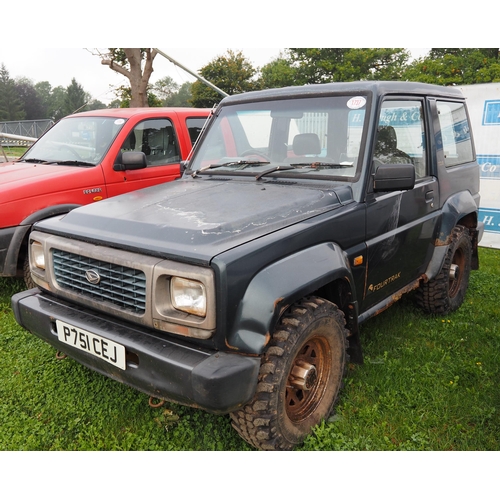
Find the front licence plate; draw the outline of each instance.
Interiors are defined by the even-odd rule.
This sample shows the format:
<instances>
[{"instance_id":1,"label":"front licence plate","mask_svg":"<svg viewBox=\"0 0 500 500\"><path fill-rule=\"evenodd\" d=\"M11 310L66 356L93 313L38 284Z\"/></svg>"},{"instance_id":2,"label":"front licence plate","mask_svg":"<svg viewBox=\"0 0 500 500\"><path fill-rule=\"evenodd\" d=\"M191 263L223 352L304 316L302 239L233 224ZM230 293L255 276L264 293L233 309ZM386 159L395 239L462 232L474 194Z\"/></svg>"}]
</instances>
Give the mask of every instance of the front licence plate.
<instances>
[{"instance_id":1,"label":"front licence plate","mask_svg":"<svg viewBox=\"0 0 500 500\"><path fill-rule=\"evenodd\" d=\"M100 336L61 321L56 319L56 325L59 341L91 354L123 370L126 370L126 364L125 347L110 340Z\"/></svg>"}]
</instances>

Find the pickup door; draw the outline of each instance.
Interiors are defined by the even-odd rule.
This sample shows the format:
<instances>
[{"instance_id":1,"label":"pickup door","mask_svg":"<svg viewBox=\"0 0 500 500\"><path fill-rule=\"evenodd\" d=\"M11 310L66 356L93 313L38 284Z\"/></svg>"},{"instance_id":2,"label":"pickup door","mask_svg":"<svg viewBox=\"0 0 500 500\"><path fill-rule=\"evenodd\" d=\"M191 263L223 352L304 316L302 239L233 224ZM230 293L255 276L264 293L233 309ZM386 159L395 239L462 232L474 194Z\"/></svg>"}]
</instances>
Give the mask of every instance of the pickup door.
<instances>
[{"instance_id":1,"label":"pickup door","mask_svg":"<svg viewBox=\"0 0 500 500\"><path fill-rule=\"evenodd\" d=\"M121 131L103 162L108 197L154 185L160 182L167 182L180 177L180 162L188 156L196 139L208 116L208 111L192 110L185 114L175 113L136 120L130 119ZM145 153L147 167L135 170L130 169L120 170L122 153L131 151Z\"/></svg>"},{"instance_id":2,"label":"pickup door","mask_svg":"<svg viewBox=\"0 0 500 500\"><path fill-rule=\"evenodd\" d=\"M386 100L382 107L373 156L373 166L374 172L380 164L411 164L415 165L416 181L413 189L388 192L375 190L367 195L367 258L368 262L364 294L361 300L361 312L364 312L415 280L424 273L432 254L434 236L437 219L439 215L439 191L437 180L430 175L428 149L424 124L430 121L424 119L424 101L417 99L402 99Z\"/></svg>"}]
</instances>

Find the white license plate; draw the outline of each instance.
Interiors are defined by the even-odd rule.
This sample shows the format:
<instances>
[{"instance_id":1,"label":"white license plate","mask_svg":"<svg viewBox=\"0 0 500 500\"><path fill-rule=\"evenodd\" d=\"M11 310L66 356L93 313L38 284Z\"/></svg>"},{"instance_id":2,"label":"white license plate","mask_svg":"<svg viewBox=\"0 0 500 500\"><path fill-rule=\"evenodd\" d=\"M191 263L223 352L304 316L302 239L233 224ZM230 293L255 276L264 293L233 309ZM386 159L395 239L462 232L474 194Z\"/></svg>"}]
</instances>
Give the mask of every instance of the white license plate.
<instances>
[{"instance_id":1,"label":"white license plate","mask_svg":"<svg viewBox=\"0 0 500 500\"><path fill-rule=\"evenodd\" d=\"M59 341L91 354L123 370L126 370L126 364L125 347L110 340L100 336L61 321L56 319L56 325Z\"/></svg>"}]
</instances>

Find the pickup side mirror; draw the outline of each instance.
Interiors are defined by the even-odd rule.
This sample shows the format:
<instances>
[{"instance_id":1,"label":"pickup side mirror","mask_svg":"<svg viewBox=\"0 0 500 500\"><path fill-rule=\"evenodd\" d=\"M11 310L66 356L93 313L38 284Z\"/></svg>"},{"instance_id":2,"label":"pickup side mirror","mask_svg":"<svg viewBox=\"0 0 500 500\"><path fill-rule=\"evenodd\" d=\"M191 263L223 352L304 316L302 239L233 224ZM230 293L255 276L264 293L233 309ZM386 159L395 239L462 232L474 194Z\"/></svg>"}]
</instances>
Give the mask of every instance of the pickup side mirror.
<instances>
[{"instance_id":1,"label":"pickup side mirror","mask_svg":"<svg viewBox=\"0 0 500 500\"><path fill-rule=\"evenodd\" d=\"M117 158L117 163L114 163L113 170L118 171L135 170L142 169L147 167L147 159L145 154L142 152L127 151L119 154Z\"/></svg>"},{"instance_id":2,"label":"pickup side mirror","mask_svg":"<svg viewBox=\"0 0 500 500\"><path fill-rule=\"evenodd\" d=\"M415 184L415 168L413 164L381 164L376 170L374 176L374 191L386 191L409 190L413 188Z\"/></svg>"}]
</instances>

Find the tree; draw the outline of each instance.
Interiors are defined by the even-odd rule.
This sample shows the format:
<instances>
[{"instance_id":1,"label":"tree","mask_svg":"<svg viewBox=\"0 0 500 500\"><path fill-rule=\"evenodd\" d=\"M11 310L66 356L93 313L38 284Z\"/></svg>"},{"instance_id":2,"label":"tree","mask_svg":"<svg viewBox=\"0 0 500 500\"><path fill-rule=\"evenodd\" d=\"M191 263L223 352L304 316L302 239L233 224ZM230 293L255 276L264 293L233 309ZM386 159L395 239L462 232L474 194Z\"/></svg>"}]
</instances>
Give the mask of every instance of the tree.
<instances>
[{"instance_id":1,"label":"tree","mask_svg":"<svg viewBox=\"0 0 500 500\"><path fill-rule=\"evenodd\" d=\"M288 86L296 85L298 75L297 74L297 69L293 67L291 61L285 55L280 55L280 56L261 68L259 81L259 85L261 89L272 88L278 88Z\"/></svg>"},{"instance_id":2,"label":"tree","mask_svg":"<svg viewBox=\"0 0 500 500\"><path fill-rule=\"evenodd\" d=\"M167 76L157 81L152 87L151 90L161 101L166 100L172 97L179 90L179 86L171 77Z\"/></svg>"},{"instance_id":3,"label":"tree","mask_svg":"<svg viewBox=\"0 0 500 500\"><path fill-rule=\"evenodd\" d=\"M68 114L66 106L66 89L61 86L57 86L51 90L49 116L54 122L59 120Z\"/></svg>"},{"instance_id":4,"label":"tree","mask_svg":"<svg viewBox=\"0 0 500 500\"><path fill-rule=\"evenodd\" d=\"M228 50L226 56L220 56L215 58L200 70L200 74L208 81L225 92L230 95L254 90L258 88L257 82L253 79L257 72L248 60L243 55L241 51L235 52ZM195 81L191 87L192 97L191 102L194 107L211 107L219 102L223 97L216 91L201 81Z\"/></svg>"},{"instance_id":5,"label":"tree","mask_svg":"<svg viewBox=\"0 0 500 500\"><path fill-rule=\"evenodd\" d=\"M153 71L153 61L157 54L156 49L146 48L110 48L108 53L104 54L98 53L101 58L101 63L108 66L114 71L126 77L130 83L130 107L148 107L148 91L149 80Z\"/></svg>"},{"instance_id":6,"label":"tree","mask_svg":"<svg viewBox=\"0 0 500 500\"><path fill-rule=\"evenodd\" d=\"M23 77L17 79L15 82L15 91L22 104L25 120L33 120L44 119L46 116L46 109L43 105L42 101L32 81L27 78Z\"/></svg>"},{"instance_id":7,"label":"tree","mask_svg":"<svg viewBox=\"0 0 500 500\"><path fill-rule=\"evenodd\" d=\"M292 48L287 50L288 58L291 64L296 70L296 84L307 84L364 80L399 80L410 57L408 50L397 48Z\"/></svg>"},{"instance_id":8,"label":"tree","mask_svg":"<svg viewBox=\"0 0 500 500\"><path fill-rule=\"evenodd\" d=\"M169 107L191 107L192 95L191 89L193 84L189 82L184 82L180 87L176 93L174 93L168 98L163 101L163 105Z\"/></svg>"},{"instance_id":9,"label":"tree","mask_svg":"<svg viewBox=\"0 0 500 500\"><path fill-rule=\"evenodd\" d=\"M127 86L119 86L115 91L115 93L118 98L115 102L114 100L113 103L117 102L119 104L110 107L117 107L124 108L135 107L131 105L132 100L131 91L131 87ZM149 86L146 92L147 100L147 105L141 107L161 107L162 103L160 99L154 94L150 91Z\"/></svg>"},{"instance_id":10,"label":"tree","mask_svg":"<svg viewBox=\"0 0 500 500\"><path fill-rule=\"evenodd\" d=\"M17 94L15 83L10 77L10 74L3 63L0 68L0 121L12 121L23 120L25 116L23 109L22 103Z\"/></svg>"},{"instance_id":11,"label":"tree","mask_svg":"<svg viewBox=\"0 0 500 500\"><path fill-rule=\"evenodd\" d=\"M479 83L500 82L500 64L498 48L470 48L464 49L448 48L431 50L427 56L418 59L409 65L402 76L409 80L445 85L466 85Z\"/></svg>"},{"instance_id":12,"label":"tree","mask_svg":"<svg viewBox=\"0 0 500 500\"><path fill-rule=\"evenodd\" d=\"M180 86L172 78L168 76L157 81L150 90L161 101L161 105L167 107L191 107L190 100L192 96L191 91L191 82L186 82Z\"/></svg>"},{"instance_id":13,"label":"tree","mask_svg":"<svg viewBox=\"0 0 500 500\"><path fill-rule=\"evenodd\" d=\"M64 109L66 115L72 114L76 112L81 110L85 106L87 102L91 100L91 96L87 93L86 93L81 85L77 83L76 79L72 77L71 83L66 89L66 95L64 101Z\"/></svg>"}]
</instances>

